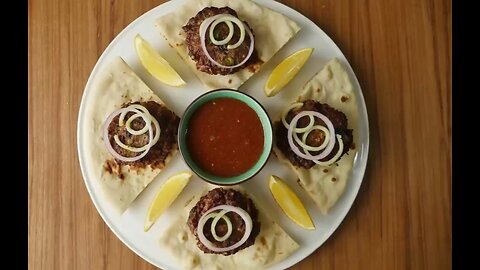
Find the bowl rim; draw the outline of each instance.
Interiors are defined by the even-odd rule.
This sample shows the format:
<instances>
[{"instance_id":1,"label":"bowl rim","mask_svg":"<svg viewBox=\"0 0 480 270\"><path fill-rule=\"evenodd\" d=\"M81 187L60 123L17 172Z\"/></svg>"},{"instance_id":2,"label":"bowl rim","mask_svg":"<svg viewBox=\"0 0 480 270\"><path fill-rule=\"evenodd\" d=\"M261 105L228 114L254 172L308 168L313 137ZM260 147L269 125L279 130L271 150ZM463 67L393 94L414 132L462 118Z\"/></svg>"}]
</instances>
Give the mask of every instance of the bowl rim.
<instances>
[{"instance_id":1,"label":"bowl rim","mask_svg":"<svg viewBox=\"0 0 480 270\"><path fill-rule=\"evenodd\" d=\"M177 144L182 158L189 168L201 179L209 183L220 186L234 186L245 182L255 177L266 165L271 156L274 142L273 125L269 115L267 111L263 105L255 98L253 96L241 91L235 89L227 88L219 88L217 89L211 90L200 95L196 98L188 105L184 111L179 123L177 133ZM233 183L221 183L207 178L199 174L191 165L187 160L184 155L184 151L189 151L182 148L182 143L180 143L180 135L186 118L184 117L189 110L200 100L206 96L214 94L218 92L234 92L237 94L243 95L247 97L257 104L258 104L261 109L265 115L268 121L268 126L272 138L271 142L262 152L262 154L268 151L268 155L266 156L265 160L257 170L250 176L244 179L237 181ZM223 179L228 179L232 177L220 177ZM252 108L256 113L258 116L258 111Z\"/></svg>"}]
</instances>

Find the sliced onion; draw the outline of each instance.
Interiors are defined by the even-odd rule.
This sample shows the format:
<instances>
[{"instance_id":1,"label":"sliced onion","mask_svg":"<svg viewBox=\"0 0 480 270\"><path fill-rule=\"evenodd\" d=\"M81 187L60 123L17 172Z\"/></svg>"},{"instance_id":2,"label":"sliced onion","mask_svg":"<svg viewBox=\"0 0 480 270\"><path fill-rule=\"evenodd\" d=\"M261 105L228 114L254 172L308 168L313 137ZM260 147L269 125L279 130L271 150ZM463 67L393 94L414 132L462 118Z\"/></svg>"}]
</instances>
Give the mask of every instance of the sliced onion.
<instances>
[{"instance_id":1,"label":"sliced onion","mask_svg":"<svg viewBox=\"0 0 480 270\"><path fill-rule=\"evenodd\" d=\"M207 215L205 215L204 220L205 218L205 222L212 218L214 218L214 219L211 224L211 232L213 237L219 242L224 241L229 238L232 233L232 224L229 218L225 214L227 213L226 209L216 213L212 212ZM220 219L220 218L224 219L227 225L227 232L224 236L220 237L216 234L216 225Z\"/></svg>"},{"instance_id":2,"label":"sliced onion","mask_svg":"<svg viewBox=\"0 0 480 270\"><path fill-rule=\"evenodd\" d=\"M329 141L329 135L330 133L326 127L319 125L315 125L310 129L304 133L303 132L302 140L299 139L297 133L293 132L294 139L300 147L307 151L319 151L325 148L327 145ZM313 131L314 130L319 130L323 131L325 135L325 139L320 146L311 146L306 143L306 140L311 131Z\"/></svg>"},{"instance_id":3,"label":"sliced onion","mask_svg":"<svg viewBox=\"0 0 480 270\"><path fill-rule=\"evenodd\" d=\"M292 104L284 111L282 115L282 119L281 119L284 126L288 129L289 127L289 125L286 120L286 117L289 111L295 108L303 106L303 102L298 102ZM310 118L310 122L309 123L306 127L302 128L295 128L294 131L296 133L300 133L307 132L314 124L314 120L313 116L310 115L309 118Z\"/></svg>"},{"instance_id":4,"label":"sliced onion","mask_svg":"<svg viewBox=\"0 0 480 270\"><path fill-rule=\"evenodd\" d=\"M153 144L151 145L155 145L158 141L160 136L161 131L160 126L158 122L155 117L152 116L146 108L140 105L136 104L132 104L127 108L133 108L138 109L144 112L144 114L148 116L148 117L153 123L155 127L155 135L153 139ZM127 120L125 124L127 131L133 135L139 135L144 134L147 130L148 129L146 125L140 130L135 130L131 127L131 123L132 121L140 116L139 114L134 114ZM120 117L119 120L119 126L123 126L123 122L121 125L120 122ZM125 116L125 114L121 114L120 116L121 118Z\"/></svg>"},{"instance_id":5,"label":"sliced onion","mask_svg":"<svg viewBox=\"0 0 480 270\"><path fill-rule=\"evenodd\" d=\"M140 117L140 114L135 114L128 118L128 119L125 124L127 131L133 135L140 135L145 133L148 129L146 125L141 129L139 130L134 130L131 126L131 124L135 119Z\"/></svg>"},{"instance_id":6,"label":"sliced onion","mask_svg":"<svg viewBox=\"0 0 480 270\"><path fill-rule=\"evenodd\" d=\"M229 18L230 21L234 23L238 26L240 31L240 35L239 40L235 44L227 46L227 49L234 49L240 46L243 42L245 38L245 27L244 23L237 18L233 16L230 15ZM253 37L251 34L250 37L253 41Z\"/></svg>"},{"instance_id":7,"label":"sliced onion","mask_svg":"<svg viewBox=\"0 0 480 270\"><path fill-rule=\"evenodd\" d=\"M208 27L212 22L218 18L226 16L232 16L230 15L222 14L220 14L213 16L204 20L199 27L201 46L204 53L211 62L220 67L223 68L231 69L239 67L246 63L252 54L254 49L254 38L252 33L248 26L243 28L248 32L250 39L250 46L249 51L247 55L243 61L236 65L232 66L226 66L219 63L212 58L209 53L206 47L205 42L206 31Z\"/></svg>"},{"instance_id":8,"label":"sliced onion","mask_svg":"<svg viewBox=\"0 0 480 270\"><path fill-rule=\"evenodd\" d=\"M226 214L229 211L223 210L219 212L218 212L214 218L211 225L211 230L212 236L216 239L214 240L220 241L218 242L224 241L229 238L232 233L232 224L230 220ZM216 232L216 225L220 219L222 219L226 222L227 226L227 233L221 237L218 236Z\"/></svg>"},{"instance_id":9,"label":"sliced onion","mask_svg":"<svg viewBox=\"0 0 480 270\"><path fill-rule=\"evenodd\" d=\"M140 114L136 114L132 115L129 119L128 118L125 124L124 122L124 118L126 115L126 113L121 113L119 117L119 125L120 127L125 125L128 132L132 134L133 135L139 135L143 134L148 130L147 125L145 125L142 129L138 130L134 130L131 126L132 121L137 118L140 117ZM129 108L133 108L141 111L150 118L152 118L149 112L145 107L138 104L133 104L127 107Z\"/></svg>"},{"instance_id":10,"label":"sliced onion","mask_svg":"<svg viewBox=\"0 0 480 270\"><path fill-rule=\"evenodd\" d=\"M332 123L327 117L320 113L315 111L303 111L296 115L292 120L289 125L287 136L288 141L291 148L294 153L300 157L309 160L319 160L329 155L333 148L335 143L335 131ZM330 133L329 140L328 144L324 151L314 156L307 154L302 153L297 146L293 143L293 132L299 119L307 115L311 115L319 118L326 124L328 129Z\"/></svg>"},{"instance_id":11,"label":"sliced onion","mask_svg":"<svg viewBox=\"0 0 480 270\"><path fill-rule=\"evenodd\" d=\"M150 115L149 111L143 106L138 104L132 104L127 107L127 108L134 109L136 109L142 112L147 115ZM128 112L122 112L119 117L119 127L124 126L124 119L127 113Z\"/></svg>"},{"instance_id":12,"label":"sliced onion","mask_svg":"<svg viewBox=\"0 0 480 270\"><path fill-rule=\"evenodd\" d=\"M219 252L217 253L225 252L236 249L246 242L250 235L252 231L253 224L252 220L250 216L246 211L241 208L228 205L220 205L215 207L214 207L207 211L199 220L197 228L197 232L198 238L202 244L210 250L214 252ZM234 212L238 214L244 220L245 224L245 232L241 240L234 244L228 247L221 248L217 247L210 241L206 238L203 232L203 228L205 224L208 219L206 218L208 214L213 212L217 210L225 210L228 212Z\"/></svg>"},{"instance_id":13,"label":"sliced onion","mask_svg":"<svg viewBox=\"0 0 480 270\"><path fill-rule=\"evenodd\" d=\"M313 160L314 163L324 166L329 166L335 162L341 155L343 152L343 150L344 146L343 141L340 135L337 135L337 139L339 143L339 147L338 151L334 157L333 157L329 160L325 161Z\"/></svg>"},{"instance_id":14,"label":"sliced onion","mask_svg":"<svg viewBox=\"0 0 480 270\"><path fill-rule=\"evenodd\" d=\"M231 39L233 37L234 31L233 25L232 22L236 24L239 28L240 32L240 36L238 41L235 44L227 46L227 49L233 49L239 47L243 42L245 38L245 26L242 21L240 21L237 17L227 14L218 14L223 16L220 16L216 19L215 19L211 25L209 33L210 40L211 40L213 44L218 45L224 45L228 43ZM221 41L217 41L214 36L214 29L220 22L225 22L229 28L229 33L227 37L223 40Z\"/></svg>"},{"instance_id":15,"label":"sliced onion","mask_svg":"<svg viewBox=\"0 0 480 270\"><path fill-rule=\"evenodd\" d=\"M131 116L127 119L126 123L123 123L125 117L127 113L125 112L121 112L119 118L119 126L125 126L128 132L134 135L139 135L143 134L148 130L148 126L146 124L141 130L134 130L131 126L132 121L137 118L142 116L139 112ZM129 109L133 109L142 111L150 120L150 121L154 123L155 129L155 135L153 139L152 146L158 142L160 135L161 130L158 121L150 113L147 108L141 105L137 104L133 104L127 107ZM125 145L119 138L117 134L114 137L115 142L122 148L128 150L132 152L139 152L146 151L148 144L144 146L140 147L136 147Z\"/></svg>"},{"instance_id":16,"label":"sliced onion","mask_svg":"<svg viewBox=\"0 0 480 270\"><path fill-rule=\"evenodd\" d=\"M130 146L125 144L120 140L118 135L114 135L114 140L116 144L122 148L132 152L136 152L136 153L145 151L148 149L149 145L150 144L147 144L141 147L136 147Z\"/></svg>"},{"instance_id":17,"label":"sliced onion","mask_svg":"<svg viewBox=\"0 0 480 270\"><path fill-rule=\"evenodd\" d=\"M231 21L221 18L219 19L214 21L211 26L210 28L209 35L210 39L214 45L220 46L223 45L227 44L232 38L234 33L234 29L233 25ZM222 22L225 22L229 29L229 33L226 38L220 41L216 40L214 36L214 30L217 25Z\"/></svg>"},{"instance_id":18,"label":"sliced onion","mask_svg":"<svg viewBox=\"0 0 480 270\"><path fill-rule=\"evenodd\" d=\"M303 106L303 102L297 102L292 104L283 111L281 119L283 124L287 130L289 127L289 125L286 120L286 117L290 111L291 110L295 108Z\"/></svg>"},{"instance_id":19,"label":"sliced onion","mask_svg":"<svg viewBox=\"0 0 480 270\"><path fill-rule=\"evenodd\" d=\"M147 154L149 149L153 146L153 131L150 120L147 115L134 108L122 108L110 114L104 124L103 131L103 137L105 145L110 154L119 160L126 162L133 162L142 158ZM149 136L149 142L147 145L147 149L141 154L137 156L133 157L125 157L117 153L113 148L108 137L108 128L113 119L118 115L124 113L125 115L129 112L133 112L141 115L142 118L145 122L146 127L147 125Z\"/></svg>"}]
</instances>

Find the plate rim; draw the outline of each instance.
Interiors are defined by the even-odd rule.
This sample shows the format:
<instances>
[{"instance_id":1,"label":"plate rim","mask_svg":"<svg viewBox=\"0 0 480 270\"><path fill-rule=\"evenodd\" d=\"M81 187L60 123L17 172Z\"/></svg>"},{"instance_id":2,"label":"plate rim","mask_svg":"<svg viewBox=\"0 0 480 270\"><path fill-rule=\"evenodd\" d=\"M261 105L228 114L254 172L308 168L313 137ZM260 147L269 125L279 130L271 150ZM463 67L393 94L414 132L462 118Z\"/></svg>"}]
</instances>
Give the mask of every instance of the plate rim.
<instances>
[{"instance_id":1,"label":"plate rim","mask_svg":"<svg viewBox=\"0 0 480 270\"><path fill-rule=\"evenodd\" d=\"M338 229L345 219L357 197L362 184L365 177L365 173L368 162L370 145L370 130L368 112L366 107L365 98L359 81L348 60L335 42L314 22L304 15L293 8L283 3L273 0L251 0L257 3L268 2L277 7L288 11L287 15L292 13L303 18L316 27L318 31L322 32L328 40L343 58L341 62L347 65L347 71L351 77L352 83L357 87L356 96L358 98L359 120L360 122L359 129L364 128L365 137L361 144L363 148L358 150L358 158L363 161L359 164L358 173L359 182L353 191L353 199L348 201L344 211L340 212L337 219L338 223L328 229L325 233L324 239L319 239L312 247L303 252L293 260L291 256L276 264L289 260L292 260L285 267L291 267L300 262L320 248L325 242L329 240L334 232ZM83 92L79 108L77 122L77 152L82 176L90 198L102 219L118 239L132 251L144 260L156 267L160 267L167 270L166 265L159 265L147 256L142 254L141 250L137 250L129 240L118 231L111 220L107 218L101 209L99 200L94 196L92 184L87 181L88 173L84 159L83 150L81 146L83 137L81 127L84 121L86 102L89 90L92 86L93 80L98 74L98 70L104 61L103 59L108 55L118 42L128 31L146 18L159 10L185 2L181 0L170 0L154 7L139 16L125 27L117 34L103 51L101 55L97 60L89 76ZM351 178L353 172L351 172L349 177ZM273 264L269 269L275 266Z\"/></svg>"}]
</instances>

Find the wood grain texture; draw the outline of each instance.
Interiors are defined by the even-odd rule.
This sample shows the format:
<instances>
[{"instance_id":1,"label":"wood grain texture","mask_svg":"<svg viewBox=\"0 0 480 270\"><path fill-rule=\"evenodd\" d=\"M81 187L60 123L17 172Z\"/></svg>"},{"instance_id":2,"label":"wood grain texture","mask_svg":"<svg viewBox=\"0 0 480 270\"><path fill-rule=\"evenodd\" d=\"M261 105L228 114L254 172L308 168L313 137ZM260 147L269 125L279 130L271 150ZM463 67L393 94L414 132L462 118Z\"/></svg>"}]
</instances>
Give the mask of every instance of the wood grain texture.
<instances>
[{"instance_id":1,"label":"wood grain texture","mask_svg":"<svg viewBox=\"0 0 480 270\"><path fill-rule=\"evenodd\" d=\"M349 60L363 88L369 114L371 137L371 148L365 179L353 207L340 227L319 250L291 269L301 270L314 269L452 269L452 186L451 153L452 123L451 114L452 12L451 1L445 0L311 0L286 0L281 1L307 16L324 30L337 44ZM80 171L76 147L76 127L79 105L86 81L97 59L112 39L134 19L164 1L96 0L28 0L28 7L28 219L28 269L156 269L123 245L107 227L97 212L88 195Z\"/></svg>"}]
</instances>

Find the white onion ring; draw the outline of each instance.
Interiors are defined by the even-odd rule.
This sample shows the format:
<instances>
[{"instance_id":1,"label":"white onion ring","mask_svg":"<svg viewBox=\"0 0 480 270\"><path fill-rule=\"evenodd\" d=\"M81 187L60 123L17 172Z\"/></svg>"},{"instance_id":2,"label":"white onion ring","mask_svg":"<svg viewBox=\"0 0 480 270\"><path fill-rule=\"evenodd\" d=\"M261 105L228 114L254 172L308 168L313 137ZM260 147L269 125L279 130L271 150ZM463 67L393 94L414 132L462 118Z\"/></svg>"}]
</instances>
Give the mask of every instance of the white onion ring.
<instances>
[{"instance_id":1,"label":"white onion ring","mask_svg":"<svg viewBox=\"0 0 480 270\"><path fill-rule=\"evenodd\" d=\"M125 124L124 122L124 118L126 115L126 113L121 113L119 117L119 125L120 127L125 125L128 132L132 134L133 135L139 135L144 134L147 130L148 129L146 125L141 129L139 130L135 130L130 126L132 121L140 116L139 114L135 114L128 118ZM137 104L132 104L127 107L128 108L133 108L142 111L145 115L149 116L150 119L155 120L154 124L157 123L155 126L156 126L157 130L159 130L159 125L157 125L158 123L155 118L151 116L150 112L144 106ZM155 141L155 137L159 137L159 134L156 134L154 138L154 142Z\"/></svg>"},{"instance_id":2,"label":"white onion ring","mask_svg":"<svg viewBox=\"0 0 480 270\"><path fill-rule=\"evenodd\" d=\"M227 20L223 20L219 19L220 20L215 20L211 25L209 32L209 37L213 44L219 46L227 44L232 38L234 33L234 28L232 22ZM214 30L217 25L222 22L225 22L229 29L229 33L225 39L219 41L215 39L214 34Z\"/></svg>"},{"instance_id":3,"label":"white onion ring","mask_svg":"<svg viewBox=\"0 0 480 270\"><path fill-rule=\"evenodd\" d=\"M339 147L338 151L334 157L333 157L329 160L325 161L313 160L313 162L319 165L324 166L329 166L335 162L341 155L343 151L344 145L340 135L337 135L337 139L339 143Z\"/></svg>"},{"instance_id":4,"label":"white onion ring","mask_svg":"<svg viewBox=\"0 0 480 270\"><path fill-rule=\"evenodd\" d=\"M230 21L234 23L238 26L240 31L240 35L239 39L236 44L231 45L227 45L227 49L234 49L240 46L243 42L245 38L245 27L244 23L237 18L231 15L230 16L226 16ZM253 38L252 35L251 38Z\"/></svg>"},{"instance_id":5,"label":"white onion ring","mask_svg":"<svg viewBox=\"0 0 480 270\"><path fill-rule=\"evenodd\" d=\"M127 113L125 112L121 112L119 118L119 126L125 126L127 131L133 135L139 135L143 134L148 131L148 127L146 124L141 130L134 130L131 126L132 121L137 118L141 116L141 114L137 113L129 117L124 124L124 118ZM161 130L158 121L149 113L148 109L141 105L137 104L133 104L126 107L128 108L142 111L150 120L150 121L154 123L155 129L155 134L153 138L152 146L158 142L160 135ZM118 135L114 135L114 139L117 145L118 145L122 148L132 152L142 152L147 150L148 144L141 147L135 147L124 144L119 138Z\"/></svg>"},{"instance_id":6,"label":"white onion ring","mask_svg":"<svg viewBox=\"0 0 480 270\"><path fill-rule=\"evenodd\" d=\"M303 106L304 103L302 102L297 102L292 104L283 111L281 119L283 124L287 130L289 127L289 125L286 120L286 117L290 111L291 110L297 107L299 107ZM295 130L293 130L296 132L299 132Z\"/></svg>"},{"instance_id":7,"label":"white onion ring","mask_svg":"<svg viewBox=\"0 0 480 270\"><path fill-rule=\"evenodd\" d=\"M201 24L199 28L201 45L203 52L212 63L222 68L231 69L239 67L246 63L252 54L254 49L254 38L252 33L249 27L245 27L245 29L249 35L250 37L250 46L248 54L242 62L236 65L232 66L226 66L219 63L212 58L208 52L207 47L206 49L205 41L206 31L209 25L216 19L220 17L226 16L226 14L219 14L214 16L213 16L204 20Z\"/></svg>"},{"instance_id":8,"label":"white onion ring","mask_svg":"<svg viewBox=\"0 0 480 270\"><path fill-rule=\"evenodd\" d=\"M125 124L127 131L133 135L140 135L145 133L148 129L146 125L143 128L139 130L135 130L131 127L131 123L137 118L140 117L140 114L135 114L128 118ZM121 126L120 124L119 126Z\"/></svg>"},{"instance_id":9,"label":"white onion ring","mask_svg":"<svg viewBox=\"0 0 480 270\"><path fill-rule=\"evenodd\" d=\"M333 148L335 143L335 131L332 123L327 117L320 113L315 111L303 111L296 115L292 120L289 125L287 136L288 141L291 148L294 153L300 157L309 160L319 160L329 155ZM329 138L329 142L327 146L324 151L317 155L313 156L309 154L305 154L300 151L298 147L294 144L293 139L293 131L297 123L300 118L307 115L311 115L319 118L326 124L330 134Z\"/></svg>"},{"instance_id":10,"label":"white onion ring","mask_svg":"<svg viewBox=\"0 0 480 270\"><path fill-rule=\"evenodd\" d=\"M207 221L212 218L214 218L214 219L211 224L211 232L214 239L220 242L224 241L229 238L232 233L233 230L231 222L229 218L224 214L228 211L224 210L223 210L221 211L216 213L212 212L204 216L205 221ZM216 234L216 230L215 229L216 225L220 218L224 219L227 225L227 232L224 236L220 237Z\"/></svg>"},{"instance_id":11,"label":"white onion ring","mask_svg":"<svg viewBox=\"0 0 480 270\"><path fill-rule=\"evenodd\" d=\"M314 125L316 126L312 126L312 128L305 132L302 136L302 140L299 139L297 133L293 133L294 138L298 145L300 145L304 150L309 151L319 151L323 149L328 145L328 141L329 135L330 133L326 127L319 125ZM321 130L325 134L325 138L321 145L317 146L311 146L306 143L306 140L311 131L313 131L314 130Z\"/></svg>"},{"instance_id":12,"label":"white onion ring","mask_svg":"<svg viewBox=\"0 0 480 270\"><path fill-rule=\"evenodd\" d=\"M288 113L292 109L294 108L303 106L303 102L292 103L283 113L282 116L282 122L286 129L290 128L289 127L289 125L286 121L286 117ZM314 120L313 116L310 115L310 121L308 125L306 127L302 128L295 128L294 131L296 133L301 133L306 132L310 129L311 129L314 124Z\"/></svg>"},{"instance_id":13,"label":"white onion ring","mask_svg":"<svg viewBox=\"0 0 480 270\"><path fill-rule=\"evenodd\" d=\"M197 233L199 241L206 247L210 250L218 253L225 252L236 249L246 242L250 235L252 231L253 224L252 220L250 216L246 211L241 208L228 205L221 205L214 207L207 211L200 219L198 223L197 229ZM205 215L217 210L227 210L227 212L234 212L238 214L244 220L245 224L245 232L241 240L234 244L228 247L221 248L214 246L214 244L206 238L203 232L203 228L207 220Z\"/></svg>"},{"instance_id":14,"label":"white onion ring","mask_svg":"<svg viewBox=\"0 0 480 270\"><path fill-rule=\"evenodd\" d=\"M137 153L145 151L148 149L148 144L145 145L141 147L136 147L127 145L122 142L119 138L117 134L115 135L114 136L114 140L116 144L122 148L132 152L136 152Z\"/></svg>"},{"instance_id":15,"label":"white onion ring","mask_svg":"<svg viewBox=\"0 0 480 270\"><path fill-rule=\"evenodd\" d=\"M137 113L128 118L125 124L127 131L133 135L140 135L145 133L148 129L146 125L140 130L135 130L130 126L132 121L137 118L141 115ZM154 136L152 145L155 145L158 141L160 137L160 133L161 131L160 126L157 120L150 114L146 108L144 108L146 112L145 113L154 125L155 127L155 134ZM114 137L116 143L123 148L133 152L141 152L143 148L139 148L128 146L122 143L118 138ZM129 108L134 106L132 104ZM119 124L119 126L123 126L121 125ZM131 150L134 149L136 150Z\"/></svg>"},{"instance_id":16,"label":"white onion ring","mask_svg":"<svg viewBox=\"0 0 480 270\"><path fill-rule=\"evenodd\" d=\"M138 104L132 104L127 107L128 108L130 108L140 110L142 112L147 115L150 115L149 111L143 106ZM125 125L124 120L125 115L126 117L127 112L122 112L119 117L119 126L123 126Z\"/></svg>"},{"instance_id":17,"label":"white onion ring","mask_svg":"<svg viewBox=\"0 0 480 270\"><path fill-rule=\"evenodd\" d=\"M223 210L215 214L214 219L211 224L211 232L214 239L220 242L224 241L229 238L233 231L232 224L229 218L225 214L229 211ZM227 233L221 237L218 236L216 232L216 225L220 219L224 219L224 220L227 225ZM212 212L208 215L213 214Z\"/></svg>"},{"instance_id":18,"label":"white onion ring","mask_svg":"<svg viewBox=\"0 0 480 270\"><path fill-rule=\"evenodd\" d=\"M138 110L134 108L123 108L118 110L117 110L110 114L104 124L103 131L103 139L106 147L110 154L119 160L126 162L133 162L138 160L142 158L147 154L149 149L153 146L153 130L150 122L148 116ZM126 114L129 112L133 112L141 115L142 119L144 120L149 132L149 142L146 151L139 155L134 157L126 157L122 156L115 151L109 141L108 136L108 128L113 119L118 115L122 113Z\"/></svg>"}]
</instances>

